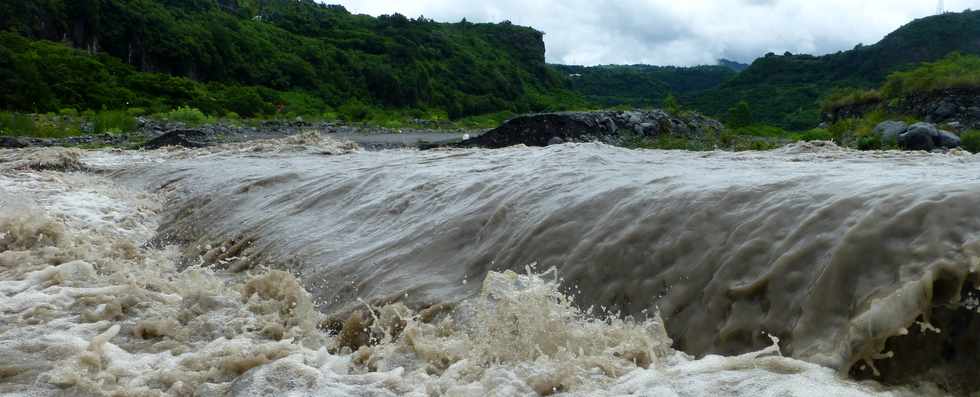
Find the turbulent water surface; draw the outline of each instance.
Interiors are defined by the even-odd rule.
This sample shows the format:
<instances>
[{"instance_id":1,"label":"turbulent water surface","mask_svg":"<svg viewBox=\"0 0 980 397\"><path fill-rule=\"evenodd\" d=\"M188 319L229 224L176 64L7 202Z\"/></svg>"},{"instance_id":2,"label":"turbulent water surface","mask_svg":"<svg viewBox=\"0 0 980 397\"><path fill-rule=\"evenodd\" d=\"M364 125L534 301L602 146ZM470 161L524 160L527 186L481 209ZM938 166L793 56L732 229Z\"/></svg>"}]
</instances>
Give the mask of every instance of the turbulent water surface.
<instances>
[{"instance_id":1,"label":"turbulent water surface","mask_svg":"<svg viewBox=\"0 0 980 397\"><path fill-rule=\"evenodd\" d=\"M980 158L964 154L859 153L825 145L803 144L765 153L635 151L594 144L480 150L363 152L349 145L309 137L192 151L138 152L9 151L0 153L0 354L0 393L46 395L251 395L268 394L382 396L557 395L884 395L963 394L977 389L976 268L980 263Z\"/></svg>"}]
</instances>

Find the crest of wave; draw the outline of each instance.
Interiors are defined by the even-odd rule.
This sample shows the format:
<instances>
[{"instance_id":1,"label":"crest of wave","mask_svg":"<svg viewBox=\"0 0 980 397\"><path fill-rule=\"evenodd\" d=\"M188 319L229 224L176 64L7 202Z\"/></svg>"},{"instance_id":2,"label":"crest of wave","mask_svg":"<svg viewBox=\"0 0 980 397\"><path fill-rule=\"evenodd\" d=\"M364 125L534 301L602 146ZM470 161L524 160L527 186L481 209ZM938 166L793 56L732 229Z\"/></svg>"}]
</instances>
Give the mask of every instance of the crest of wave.
<instances>
[{"instance_id":1,"label":"crest of wave","mask_svg":"<svg viewBox=\"0 0 980 397\"><path fill-rule=\"evenodd\" d=\"M242 142L226 143L201 148L189 149L174 147L168 147L174 158L184 158L216 153L230 152L235 153L292 153L305 152L324 155L340 155L353 153L361 150L360 146L353 142L325 136L318 130L306 130L301 133L280 138L254 140Z\"/></svg>"},{"instance_id":2,"label":"crest of wave","mask_svg":"<svg viewBox=\"0 0 980 397\"><path fill-rule=\"evenodd\" d=\"M42 170L65 171L78 171L86 169L81 160L82 151L76 149L60 148L30 148L32 149L10 150L6 150L0 151L0 170Z\"/></svg>"},{"instance_id":3,"label":"crest of wave","mask_svg":"<svg viewBox=\"0 0 980 397\"><path fill-rule=\"evenodd\" d=\"M67 395L200 396L303 395L349 396L596 395L742 395L765 392L771 395L801 395L803 391L826 395L869 395L878 390L838 379L832 370L778 356L778 347L739 357L710 357L697 361L670 349L671 343L657 314L644 319L621 319L575 308L570 297L560 291L557 276L552 270L543 274L488 273L480 294L454 308L436 307L416 313L397 303L352 316L335 336L324 331L326 321L315 311L312 299L293 275L280 271L258 271L251 274L227 274L197 267L177 270L177 249L150 247L130 233L114 233L117 227L145 228L125 223L88 223L71 208L58 212L37 203L27 211L0 211L0 297L0 394ZM153 225L151 213L140 215L139 198L118 193L115 201L88 200L104 214L113 213ZM107 196L112 183L95 183L84 185L98 196ZM32 195L71 193L72 187L57 185L64 189L31 189ZM60 178L41 178L34 183L61 185Z\"/></svg>"}]
</instances>

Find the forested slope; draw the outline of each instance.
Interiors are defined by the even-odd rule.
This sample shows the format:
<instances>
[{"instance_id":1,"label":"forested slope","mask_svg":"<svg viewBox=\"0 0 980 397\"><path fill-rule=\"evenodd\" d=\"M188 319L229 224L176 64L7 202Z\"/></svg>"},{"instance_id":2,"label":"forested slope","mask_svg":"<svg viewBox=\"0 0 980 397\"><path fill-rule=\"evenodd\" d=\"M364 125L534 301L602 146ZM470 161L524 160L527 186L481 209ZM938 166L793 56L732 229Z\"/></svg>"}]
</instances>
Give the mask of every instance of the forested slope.
<instances>
[{"instance_id":1,"label":"forested slope","mask_svg":"<svg viewBox=\"0 0 980 397\"><path fill-rule=\"evenodd\" d=\"M41 0L0 2L0 31L9 31L0 37L0 89L6 110L48 111L67 106L89 109L137 106L164 108L190 104L210 112L232 111L247 115L282 111L283 106L305 110L366 106L397 108L440 109L455 117L506 110L518 112L544 110L576 99L563 88L562 76L545 64L542 32L510 24L437 23L422 17L413 19L398 15L376 17L353 15L340 6L322 5L309 0Z\"/></svg>"}]
</instances>

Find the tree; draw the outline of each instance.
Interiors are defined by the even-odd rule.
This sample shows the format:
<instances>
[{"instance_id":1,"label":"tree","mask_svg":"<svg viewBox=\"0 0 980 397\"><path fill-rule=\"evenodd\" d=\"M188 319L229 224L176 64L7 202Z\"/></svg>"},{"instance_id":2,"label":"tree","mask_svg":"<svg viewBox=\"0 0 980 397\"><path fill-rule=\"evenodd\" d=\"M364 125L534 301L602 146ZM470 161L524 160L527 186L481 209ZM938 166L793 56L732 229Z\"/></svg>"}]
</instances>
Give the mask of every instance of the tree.
<instances>
[{"instance_id":1,"label":"tree","mask_svg":"<svg viewBox=\"0 0 980 397\"><path fill-rule=\"evenodd\" d=\"M743 100L739 102L733 107L728 110L728 123L730 127L735 128L747 127L753 123L753 118L749 103Z\"/></svg>"},{"instance_id":2,"label":"tree","mask_svg":"<svg viewBox=\"0 0 980 397\"><path fill-rule=\"evenodd\" d=\"M675 115L679 113L681 109L679 104L677 100L673 94L668 94L663 101L663 107L665 110L673 115Z\"/></svg>"}]
</instances>

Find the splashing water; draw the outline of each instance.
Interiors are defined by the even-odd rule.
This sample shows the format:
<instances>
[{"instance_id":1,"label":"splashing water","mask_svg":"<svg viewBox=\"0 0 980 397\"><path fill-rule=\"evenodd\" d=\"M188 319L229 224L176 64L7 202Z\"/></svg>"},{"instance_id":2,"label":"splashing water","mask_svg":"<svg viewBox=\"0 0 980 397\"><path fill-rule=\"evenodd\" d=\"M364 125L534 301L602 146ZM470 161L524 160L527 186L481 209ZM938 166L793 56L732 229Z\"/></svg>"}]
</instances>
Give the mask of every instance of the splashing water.
<instances>
[{"instance_id":1,"label":"splashing water","mask_svg":"<svg viewBox=\"0 0 980 397\"><path fill-rule=\"evenodd\" d=\"M345 316L325 315L316 309L325 305L309 292L310 278L263 266L284 264L253 253L275 248L259 238L239 249L219 244L227 235L188 236L189 245L168 245L156 235L160 223L175 220L167 202L179 203L188 194L180 189L145 190L134 184L124 188L112 176L84 171L98 167L139 166L162 170L237 157L280 162L299 156L305 160L332 162L333 158L288 151L237 151L208 153L181 151L157 154L97 152L80 154L80 168L0 168L0 357L0 395L171 395L474 396L569 395L573 396L828 395L942 395L940 389L924 384L900 388L844 379L833 369L783 356L774 338L767 347L741 355L693 357L675 350L658 310L623 317L598 310L581 310L554 268L542 273L527 267L522 274L506 270L483 272L481 284L472 282L432 292L430 305L420 306L411 300L419 289L409 289L410 299L377 299L371 292L390 284L365 285L360 295L367 299L336 302ZM359 153L353 162L405 156L421 161L473 153L464 151L422 155L411 152ZM267 194L270 184L252 174L250 194ZM454 289L476 288L476 293L452 298ZM384 296L403 296L406 290L395 288ZM200 243L205 255L188 255ZM3 152L14 163L21 153ZM239 190L238 180L225 180Z\"/></svg>"}]
</instances>

